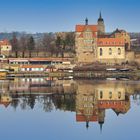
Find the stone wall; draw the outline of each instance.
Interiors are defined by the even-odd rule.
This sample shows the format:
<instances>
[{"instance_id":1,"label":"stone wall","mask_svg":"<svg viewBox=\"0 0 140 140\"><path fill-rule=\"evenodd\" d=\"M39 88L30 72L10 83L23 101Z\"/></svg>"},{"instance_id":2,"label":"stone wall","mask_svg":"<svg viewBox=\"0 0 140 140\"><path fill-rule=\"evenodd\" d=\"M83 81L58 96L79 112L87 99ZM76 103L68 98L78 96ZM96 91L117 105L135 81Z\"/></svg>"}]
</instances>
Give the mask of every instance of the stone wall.
<instances>
[{"instance_id":1,"label":"stone wall","mask_svg":"<svg viewBox=\"0 0 140 140\"><path fill-rule=\"evenodd\" d=\"M126 51L126 57L125 61L128 62L126 61L130 62L134 62L135 60L135 52L133 51Z\"/></svg>"}]
</instances>

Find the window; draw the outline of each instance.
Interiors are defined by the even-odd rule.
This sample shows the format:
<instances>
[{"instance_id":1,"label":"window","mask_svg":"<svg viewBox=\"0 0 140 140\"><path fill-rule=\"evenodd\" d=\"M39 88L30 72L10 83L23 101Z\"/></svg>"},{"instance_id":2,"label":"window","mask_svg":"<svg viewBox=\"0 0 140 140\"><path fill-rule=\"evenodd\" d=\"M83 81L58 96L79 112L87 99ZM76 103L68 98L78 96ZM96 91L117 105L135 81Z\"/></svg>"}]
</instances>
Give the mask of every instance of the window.
<instances>
[{"instance_id":1,"label":"window","mask_svg":"<svg viewBox=\"0 0 140 140\"><path fill-rule=\"evenodd\" d=\"M121 92L118 92L118 97L120 100L121 96Z\"/></svg>"},{"instance_id":2,"label":"window","mask_svg":"<svg viewBox=\"0 0 140 140\"><path fill-rule=\"evenodd\" d=\"M118 48L118 55L121 55L121 50L122 49Z\"/></svg>"},{"instance_id":3,"label":"window","mask_svg":"<svg viewBox=\"0 0 140 140\"><path fill-rule=\"evenodd\" d=\"M111 100L112 96L112 92L109 92L109 97Z\"/></svg>"},{"instance_id":4,"label":"window","mask_svg":"<svg viewBox=\"0 0 140 140\"><path fill-rule=\"evenodd\" d=\"M103 51L101 47L100 49L100 56L104 55L103 54Z\"/></svg>"},{"instance_id":5,"label":"window","mask_svg":"<svg viewBox=\"0 0 140 140\"><path fill-rule=\"evenodd\" d=\"M112 55L112 50L113 49L109 48L109 55Z\"/></svg>"},{"instance_id":6,"label":"window","mask_svg":"<svg viewBox=\"0 0 140 140\"><path fill-rule=\"evenodd\" d=\"M100 91L100 99L104 98L103 97L103 93L104 92Z\"/></svg>"},{"instance_id":7,"label":"window","mask_svg":"<svg viewBox=\"0 0 140 140\"><path fill-rule=\"evenodd\" d=\"M101 40L99 43L101 46L103 44Z\"/></svg>"}]
</instances>

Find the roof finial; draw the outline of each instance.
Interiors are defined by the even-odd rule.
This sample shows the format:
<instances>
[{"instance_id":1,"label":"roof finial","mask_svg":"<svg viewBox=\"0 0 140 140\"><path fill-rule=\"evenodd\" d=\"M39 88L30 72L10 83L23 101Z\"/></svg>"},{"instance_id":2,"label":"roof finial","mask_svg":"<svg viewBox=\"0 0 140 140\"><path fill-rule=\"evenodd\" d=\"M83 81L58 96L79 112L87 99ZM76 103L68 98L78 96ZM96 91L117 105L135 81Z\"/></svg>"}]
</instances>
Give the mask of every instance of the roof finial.
<instances>
[{"instance_id":1,"label":"roof finial","mask_svg":"<svg viewBox=\"0 0 140 140\"><path fill-rule=\"evenodd\" d=\"M85 21L85 25L88 25L88 18L86 18Z\"/></svg>"},{"instance_id":2,"label":"roof finial","mask_svg":"<svg viewBox=\"0 0 140 140\"><path fill-rule=\"evenodd\" d=\"M102 19L102 15L100 10L100 14L99 18Z\"/></svg>"}]
</instances>

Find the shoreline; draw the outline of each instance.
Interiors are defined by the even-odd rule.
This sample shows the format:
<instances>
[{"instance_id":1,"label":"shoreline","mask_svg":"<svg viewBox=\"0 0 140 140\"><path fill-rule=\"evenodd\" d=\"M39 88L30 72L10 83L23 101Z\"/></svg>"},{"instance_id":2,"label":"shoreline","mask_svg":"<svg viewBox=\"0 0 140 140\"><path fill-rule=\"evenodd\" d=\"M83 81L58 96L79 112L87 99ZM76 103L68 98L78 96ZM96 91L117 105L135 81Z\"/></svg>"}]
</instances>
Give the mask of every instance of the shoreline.
<instances>
[{"instance_id":1,"label":"shoreline","mask_svg":"<svg viewBox=\"0 0 140 140\"><path fill-rule=\"evenodd\" d=\"M24 72L24 73L19 72L13 73L7 73L7 75L3 77L0 78L8 78L25 77L55 77L62 78L66 77L64 78L77 79L104 79L113 80L114 77L114 79L135 80L140 80L140 71L123 72L114 72L98 71L75 71L71 73L67 72L48 72L50 73L42 72L32 72L28 73Z\"/></svg>"}]
</instances>

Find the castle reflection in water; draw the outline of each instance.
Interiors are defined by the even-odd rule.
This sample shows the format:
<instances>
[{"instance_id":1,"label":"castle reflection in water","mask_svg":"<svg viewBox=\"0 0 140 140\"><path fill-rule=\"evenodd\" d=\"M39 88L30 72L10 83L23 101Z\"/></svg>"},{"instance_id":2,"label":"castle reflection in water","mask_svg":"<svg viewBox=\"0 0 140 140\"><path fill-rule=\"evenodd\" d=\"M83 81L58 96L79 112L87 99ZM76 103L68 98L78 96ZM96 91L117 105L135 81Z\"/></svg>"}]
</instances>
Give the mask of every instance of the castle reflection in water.
<instances>
[{"instance_id":1,"label":"castle reflection in water","mask_svg":"<svg viewBox=\"0 0 140 140\"><path fill-rule=\"evenodd\" d=\"M37 105L42 107L45 112L50 112L55 109L59 109L60 110L76 112L76 122L85 122L88 129L89 125L89 122L98 122L101 128L105 121L105 114L107 109L112 109L117 115L124 114L128 112L131 106L131 100L132 100L139 105L140 101L140 82L124 81L106 81L78 80L74 80L50 78L17 78L19 79L7 80L0 80L0 107L5 106L5 108L12 107L15 109L19 107L23 110L30 109L34 109Z\"/></svg>"}]
</instances>

